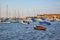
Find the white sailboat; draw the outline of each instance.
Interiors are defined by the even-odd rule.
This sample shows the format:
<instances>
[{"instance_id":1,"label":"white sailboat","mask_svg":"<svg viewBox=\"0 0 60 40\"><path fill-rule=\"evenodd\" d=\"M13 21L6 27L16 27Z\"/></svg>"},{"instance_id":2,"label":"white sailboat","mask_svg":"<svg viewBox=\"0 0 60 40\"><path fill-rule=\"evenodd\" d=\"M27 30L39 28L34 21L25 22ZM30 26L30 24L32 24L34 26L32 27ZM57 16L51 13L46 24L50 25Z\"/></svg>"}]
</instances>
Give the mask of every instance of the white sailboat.
<instances>
[{"instance_id":1,"label":"white sailboat","mask_svg":"<svg viewBox=\"0 0 60 40\"><path fill-rule=\"evenodd\" d=\"M28 24L26 19L24 18L23 17L24 17L23 14L23 9L21 15L22 13L21 17L22 16L22 19L18 21L21 23L24 24Z\"/></svg>"},{"instance_id":2,"label":"white sailboat","mask_svg":"<svg viewBox=\"0 0 60 40\"><path fill-rule=\"evenodd\" d=\"M7 10L6 11L7 15L6 13L6 18L5 19L9 18L8 6L7 4ZM0 22L3 23L8 24L12 22L9 21L5 21L7 22ZM4 19L3 18L3 20L4 20Z\"/></svg>"},{"instance_id":3,"label":"white sailboat","mask_svg":"<svg viewBox=\"0 0 60 40\"><path fill-rule=\"evenodd\" d=\"M2 21L1 14L1 2L0 5L0 23Z\"/></svg>"}]
</instances>

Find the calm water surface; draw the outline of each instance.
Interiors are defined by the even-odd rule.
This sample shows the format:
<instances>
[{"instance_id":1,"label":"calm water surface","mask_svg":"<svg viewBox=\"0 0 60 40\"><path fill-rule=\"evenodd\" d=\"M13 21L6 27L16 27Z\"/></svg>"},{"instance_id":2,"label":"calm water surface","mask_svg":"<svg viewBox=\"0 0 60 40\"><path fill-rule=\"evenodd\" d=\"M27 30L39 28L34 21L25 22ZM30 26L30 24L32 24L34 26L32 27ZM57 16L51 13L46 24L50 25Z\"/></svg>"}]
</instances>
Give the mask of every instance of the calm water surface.
<instances>
[{"instance_id":1,"label":"calm water surface","mask_svg":"<svg viewBox=\"0 0 60 40\"><path fill-rule=\"evenodd\" d=\"M43 26L47 28L47 30L46 31L34 30L33 26L34 28L34 25L41 25L37 22L33 22L35 23L32 23L28 25L24 25L20 23L17 23L5 24L0 23L0 40L60 40L60 22L51 22L51 25L46 26L42 25L40 26ZM25 28L28 27L28 29Z\"/></svg>"}]
</instances>

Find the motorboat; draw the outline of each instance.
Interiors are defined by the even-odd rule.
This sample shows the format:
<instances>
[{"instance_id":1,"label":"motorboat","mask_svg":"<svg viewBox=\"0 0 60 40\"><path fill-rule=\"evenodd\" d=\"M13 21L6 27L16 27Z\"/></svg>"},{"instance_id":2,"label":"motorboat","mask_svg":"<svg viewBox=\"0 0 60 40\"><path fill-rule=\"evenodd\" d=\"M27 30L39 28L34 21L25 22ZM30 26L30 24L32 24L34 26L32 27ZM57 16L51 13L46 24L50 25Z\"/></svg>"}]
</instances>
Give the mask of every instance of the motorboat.
<instances>
[{"instance_id":1,"label":"motorboat","mask_svg":"<svg viewBox=\"0 0 60 40\"><path fill-rule=\"evenodd\" d=\"M36 21L40 22L44 21L41 19L36 19Z\"/></svg>"},{"instance_id":2,"label":"motorboat","mask_svg":"<svg viewBox=\"0 0 60 40\"><path fill-rule=\"evenodd\" d=\"M19 21L14 18L11 18L8 20L12 23L19 23Z\"/></svg>"},{"instance_id":3,"label":"motorboat","mask_svg":"<svg viewBox=\"0 0 60 40\"><path fill-rule=\"evenodd\" d=\"M10 24L12 22L0 22L6 24Z\"/></svg>"},{"instance_id":4,"label":"motorboat","mask_svg":"<svg viewBox=\"0 0 60 40\"><path fill-rule=\"evenodd\" d=\"M27 22L22 20L18 21L23 24L27 24Z\"/></svg>"},{"instance_id":5,"label":"motorboat","mask_svg":"<svg viewBox=\"0 0 60 40\"><path fill-rule=\"evenodd\" d=\"M5 22L9 20L9 18L3 18L1 22Z\"/></svg>"},{"instance_id":6,"label":"motorboat","mask_svg":"<svg viewBox=\"0 0 60 40\"><path fill-rule=\"evenodd\" d=\"M7 24L11 23L9 20L9 18L3 18L0 23L4 23Z\"/></svg>"},{"instance_id":7,"label":"motorboat","mask_svg":"<svg viewBox=\"0 0 60 40\"><path fill-rule=\"evenodd\" d=\"M60 21L60 19L56 19L56 21Z\"/></svg>"},{"instance_id":8,"label":"motorboat","mask_svg":"<svg viewBox=\"0 0 60 40\"><path fill-rule=\"evenodd\" d=\"M25 24L29 24L34 21L28 19L26 20L20 20L20 23Z\"/></svg>"}]
</instances>

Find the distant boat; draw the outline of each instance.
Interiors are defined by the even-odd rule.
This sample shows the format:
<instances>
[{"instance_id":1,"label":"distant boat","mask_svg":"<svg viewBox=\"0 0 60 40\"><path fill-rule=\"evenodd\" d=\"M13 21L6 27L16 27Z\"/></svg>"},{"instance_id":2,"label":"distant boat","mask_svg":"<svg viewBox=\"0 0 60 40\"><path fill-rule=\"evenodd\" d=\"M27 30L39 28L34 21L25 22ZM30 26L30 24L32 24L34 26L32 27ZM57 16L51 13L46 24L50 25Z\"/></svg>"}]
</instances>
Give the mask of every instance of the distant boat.
<instances>
[{"instance_id":1,"label":"distant boat","mask_svg":"<svg viewBox=\"0 0 60 40\"><path fill-rule=\"evenodd\" d=\"M10 24L12 22L0 22L6 24Z\"/></svg>"},{"instance_id":2,"label":"distant boat","mask_svg":"<svg viewBox=\"0 0 60 40\"><path fill-rule=\"evenodd\" d=\"M50 20L50 22L53 22L57 20L55 20Z\"/></svg>"},{"instance_id":3,"label":"distant boat","mask_svg":"<svg viewBox=\"0 0 60 40\"><path fill-rule=\"evenodd\" d=\"M36 21L40 22L44 21L41 19L36 19Z\"/></svg>"},{"instance_id":4,"label":"distant boat","mask_svg":"<svg viewBox=\"0 0 60 40\"><path fill-rule=\"evenodd\" d=\"M8 24L12 22L7 21L10 19L8 18L3 18L0 23L3 23Z\"/></svg>"},{"instance_id":5,"label":"distant boat","mask_svg":"<svg viewBox=\"0 0 60 40\"><path fill-rule=\"evenodd\" d=\"M42 22L39 22L41 26L42 25L51 25L51 23L46 21Z\"/></svg>"},{"instance_id":6,"label":"distant boat","mask_svg":"<svg viewBox=\"0 0 60 40\"><path fill-rule=\"evenodd\" d=\"M34 23L36 20L35 18L31 18L31 19Z\"/></svg>"},{"instance_id":7,"label":"distant boat","mask_svg":"<svg viewBox=\"0 0 60 40\"><path fill-rule=\"evenodd\" d=\"M9 18L3 18L1 22L5 22L9 20Z\"/></svg>"},{"instance_id":8,"label":"distant boat","mask_svg":"<svg viewBox=\"0 0 60 40\"><path fill-rule=\"evenodd\" d=\"M19 21L17 20L10 20L11 23L19 23Z\"/></svg>"},{"instance_id":9,"label":"distant boat","mask_svg":"<svg viewBox=\"0 0 60 40\"><path fill-rule=\"evenodd\" d=\"M55 20L60 22L60 19L57 19Z\"/></svg>"},{"instance_id":10,"label":"distant boat","mask_svg":"<svg viewBox=\"0 0 60 40\"><path fill-rule=\"evenodd\" d=\"M46 20L46 18L45 18L41 18L39 19Z\"/></svg>"},{"instance_id":11,"label":"distant boat","mask_svg":"<svg viewBox=\"0 0 60 40\"><path fill-rule=\"evenodd\" d=\"M2 20L2 18L0 18L0 23Z\"/></svg>"},{"instance_id":12,"label":"distant boat","mask_svg":"<svg viewBox=\"0 0 60 40\"><path fill-rule=\"evenodd\" d=\"M20 20L20 23L25 24L29 24L33 21L29 20Z\"/></svg>"},{"instance_id":13,"label":"distant boat","mask_svg":"<svg viewBox=\"0 0 60 40\"><path fill-rule=\"evenodd\" d=\"M25 22L22 20L18 21L22 24L27 24L27 22Z\"/></svg>"}]
</instances>

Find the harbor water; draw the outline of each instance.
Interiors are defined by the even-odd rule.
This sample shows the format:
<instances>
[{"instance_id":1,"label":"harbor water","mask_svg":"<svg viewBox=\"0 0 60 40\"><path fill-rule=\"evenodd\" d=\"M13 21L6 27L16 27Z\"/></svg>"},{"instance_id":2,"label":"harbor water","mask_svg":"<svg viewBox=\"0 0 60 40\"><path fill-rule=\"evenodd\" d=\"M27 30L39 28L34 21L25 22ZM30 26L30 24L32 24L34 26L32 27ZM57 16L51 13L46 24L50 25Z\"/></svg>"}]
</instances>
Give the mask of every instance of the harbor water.
<instances>
[{"instance_id":1,"label":"harbor water","mask_svg":"<svg viewBox=\"0 0 60 40\"><path fill-rule=\"evenodd\" d=\"M24 25L26 24L17 23L13 23L7 24L0 23L0 40L60 40L60 22L54 21L56 22L51 22L50 21L51 25L40 25L39 22L35 22L28 24ZM39 30L35 30L34 27L35 25L39 25L47 28L46 31ZM28 28L27 29L27 27L28 27Z\"/></svg>"}]
</instances>

